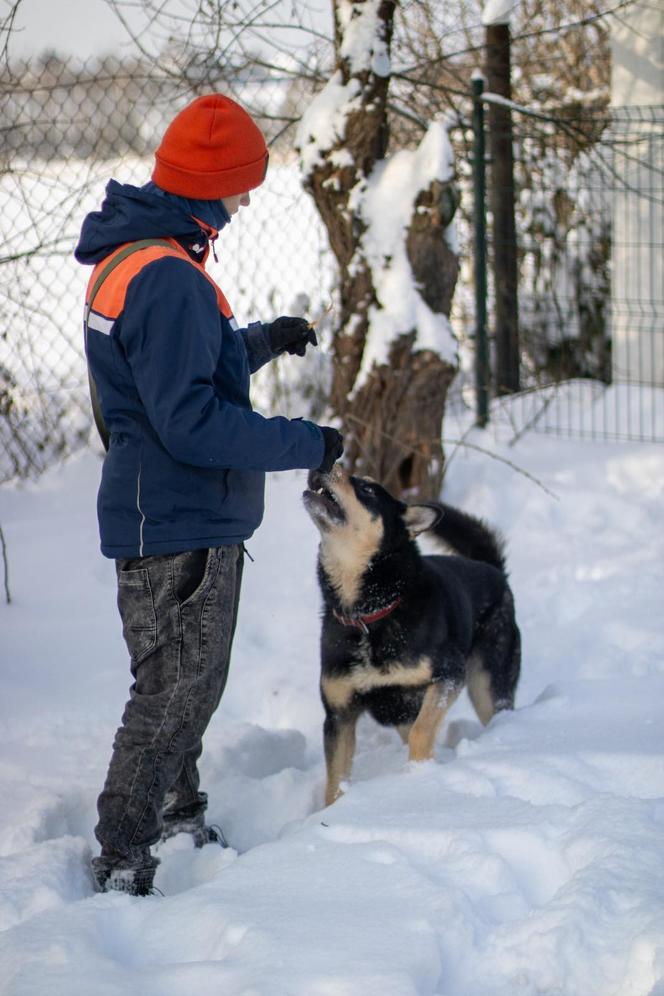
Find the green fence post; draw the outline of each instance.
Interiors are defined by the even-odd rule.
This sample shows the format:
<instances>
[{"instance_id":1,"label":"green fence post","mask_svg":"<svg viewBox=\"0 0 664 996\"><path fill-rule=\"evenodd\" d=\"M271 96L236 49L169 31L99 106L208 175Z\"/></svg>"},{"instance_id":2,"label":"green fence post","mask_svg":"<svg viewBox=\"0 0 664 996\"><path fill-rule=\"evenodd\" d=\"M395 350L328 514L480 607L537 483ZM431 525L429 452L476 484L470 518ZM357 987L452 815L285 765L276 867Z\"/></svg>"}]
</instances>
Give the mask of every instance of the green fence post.
<instances>
[{"instance_id":1,"label":"green fence post","mask_svg":"<svg viewBox=\"0 0 664 996\"><path fill-rule=\"evenodd\" d=\"M475 279L475 373L476 395L476 424L482 428L488 423L490 374L487 332L487 316L486 309L487 285L486 210L485 212L486 185L484 110L482 98L484 87L484 79L480 71L476 69L472 78L473 114L472 118L473 130L474 243L475 261L474 269Z\"/></svg>"}]
</instances>

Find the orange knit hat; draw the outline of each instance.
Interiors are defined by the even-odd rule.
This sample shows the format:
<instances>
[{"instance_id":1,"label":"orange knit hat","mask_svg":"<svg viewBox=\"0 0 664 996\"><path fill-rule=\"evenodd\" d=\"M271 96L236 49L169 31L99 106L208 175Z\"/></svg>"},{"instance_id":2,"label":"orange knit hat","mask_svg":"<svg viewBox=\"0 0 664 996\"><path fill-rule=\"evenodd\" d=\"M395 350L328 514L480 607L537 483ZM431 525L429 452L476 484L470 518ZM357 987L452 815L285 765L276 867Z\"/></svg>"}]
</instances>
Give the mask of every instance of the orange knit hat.
<instances>
[{"instance_id":1,"label":"orange knit hat","mask_svg":"<svg viewBox=\"0 0 664 996\"><path fill-rule=\"evenodd\" d=\"M267 167L268 153L263 135L250 115L232 99L223 95L216 94L197 98L177 114L167 129L155 154L156 163L152 175L153 182L167 192L194 199L212 200L247 192L263 183Z\"/></svg>"}]
</instances>

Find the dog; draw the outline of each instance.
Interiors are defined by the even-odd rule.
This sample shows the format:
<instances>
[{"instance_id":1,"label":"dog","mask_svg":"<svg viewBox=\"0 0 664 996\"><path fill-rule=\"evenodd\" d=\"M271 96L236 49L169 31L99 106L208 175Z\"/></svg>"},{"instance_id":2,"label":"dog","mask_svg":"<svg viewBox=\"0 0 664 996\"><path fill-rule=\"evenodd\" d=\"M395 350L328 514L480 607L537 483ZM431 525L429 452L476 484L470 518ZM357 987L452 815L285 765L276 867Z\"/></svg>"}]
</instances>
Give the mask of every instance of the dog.
<instances>
[{"instance_id":1,"label":"dog","mask_svg":"<svg viewBox=\"0 0 664 996\"><path fill-rule=\"evenodd\" d=\"M520 670L520 635L515 616L513 595L508 584L502 538L482 521L444 503L406 504L369 478L351 476L337 463L329 474L310 471L302 501L320 534L318 573L323 603L320 691L325 712L323 736L327 773L325 804L330 806L341 794L341 783L351 776L357 718L367 711L382 725L396 727L409 750L410 761L432 759L437 733L450 707L465 685L476 713L485 726L499 710L512 709ZM415 538L425 532L452 554L423 555Z\"/></svg>"}]
</instances>

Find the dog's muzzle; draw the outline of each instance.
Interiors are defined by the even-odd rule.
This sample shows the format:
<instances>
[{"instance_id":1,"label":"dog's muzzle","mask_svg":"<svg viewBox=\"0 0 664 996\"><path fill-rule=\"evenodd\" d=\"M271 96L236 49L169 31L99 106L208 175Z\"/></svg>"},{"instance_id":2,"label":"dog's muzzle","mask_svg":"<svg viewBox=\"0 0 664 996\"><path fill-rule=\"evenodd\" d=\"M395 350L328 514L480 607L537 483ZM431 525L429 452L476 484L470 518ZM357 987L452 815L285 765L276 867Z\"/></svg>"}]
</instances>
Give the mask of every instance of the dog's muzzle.
<instances>
[{"instance_id":1,"label":"dog's muzzle","mask_svg":"<svg viewBox=\"0 0 664 996\"><path fill-rule=\"evenodd\" d=\"M334 471L329 475L325 475L316 470L311 470L308 476L308 489L303 492L303 501L307 511L319 526L340 525L346 521L345 513L331 485L334 478Z\"/></svg>"}]
</instances>

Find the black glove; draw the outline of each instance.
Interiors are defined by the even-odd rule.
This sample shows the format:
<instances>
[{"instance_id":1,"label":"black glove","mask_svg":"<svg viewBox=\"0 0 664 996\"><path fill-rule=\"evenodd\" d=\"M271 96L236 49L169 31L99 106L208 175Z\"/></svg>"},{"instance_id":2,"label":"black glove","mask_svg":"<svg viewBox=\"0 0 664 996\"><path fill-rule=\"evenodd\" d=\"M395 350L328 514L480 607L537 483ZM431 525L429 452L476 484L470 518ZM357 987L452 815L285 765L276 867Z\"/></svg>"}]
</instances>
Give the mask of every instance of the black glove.
<instances>
[{"instance_id":1,"label":"black glove","mask_svg":"<svg viewBox=\"0 0 664 996\"><path fill-rule=\"evenodd\" d=\"M273 322L265 325L269 340L271 349L274 354L279 355L285 351L292 355L304 356L307 344L317 345L317 340L314 330L305 318L283 316L278 318Z\"/></svg>"},{"instance_id":2,"label":"black glove","mask_svg":"<svg viewBox=\"0 0 664 996\"><path fill-rule=\"evenodd\" d=\"M342 455L344 450L343 443L343 438L337 430L331 427L325 426L319 426L323 434L325 446L325 452L322 461L317 471L327 475L331 470L334 464Z\"/></svg>"}]
</instances>

